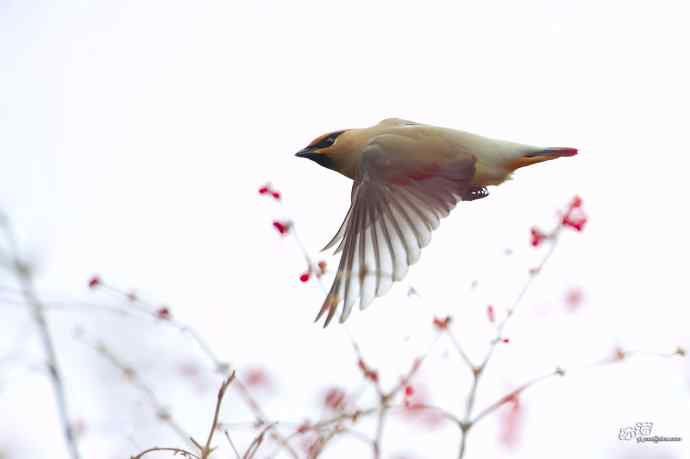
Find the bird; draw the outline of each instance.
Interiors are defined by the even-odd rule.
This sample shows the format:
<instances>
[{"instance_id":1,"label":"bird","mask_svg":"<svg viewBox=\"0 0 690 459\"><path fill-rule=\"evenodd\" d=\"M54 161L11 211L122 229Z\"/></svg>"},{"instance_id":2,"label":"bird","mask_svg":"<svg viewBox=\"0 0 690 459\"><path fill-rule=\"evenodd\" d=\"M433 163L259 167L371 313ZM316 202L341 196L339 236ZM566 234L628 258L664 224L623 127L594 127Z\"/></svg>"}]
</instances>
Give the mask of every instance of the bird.
<instances>
[{"instance_id":1,"label":"bird","mask_svg":"<svg viewBox=\"0 0 690 459\"><path fill-rule=\"evenodd\" d=\"M371 127L340 130L320 135L294 156L306 158L353 180L350 207L338 231L323 250L327 250L338 244L334 254L342 253L332 285L316 317L316 323L325 315L324 327L328 326L342 304L339 322L344 323L358 300L362 311L377 297L385 295L396 281L403 280L410 266L419 260L422 249L430 243L432 232L460 201L470 201L486 198L489 194L487 187L499 185L509 179L516 169L561 157L575 156L578 152L577 148L557 147L547 148L494 139L459 130L414 122L398 118L388 118Z\"/></svg>"}]
</instances>

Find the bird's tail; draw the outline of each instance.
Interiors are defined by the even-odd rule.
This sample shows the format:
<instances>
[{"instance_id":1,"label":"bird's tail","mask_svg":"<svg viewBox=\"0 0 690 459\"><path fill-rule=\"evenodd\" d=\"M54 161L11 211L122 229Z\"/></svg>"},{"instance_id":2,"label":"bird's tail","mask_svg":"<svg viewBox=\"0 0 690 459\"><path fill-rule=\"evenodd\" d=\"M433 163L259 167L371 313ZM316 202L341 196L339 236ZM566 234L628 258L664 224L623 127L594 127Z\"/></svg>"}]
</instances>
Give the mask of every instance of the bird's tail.
<instances>
[{"instance_id":1,"label":"bird's tail","mask_svg":"<svg viewBox=\"0 0 690 459\"><path fill-rule=\"evenodd\" d=\"M565 147L551 147L547 148L535 148L525 152L521 152L519 157L516 158L509 163L513 171L519 168L562 157L568 157L577 155L579 151L575 148Z\"/></svg>"}]
</instances>

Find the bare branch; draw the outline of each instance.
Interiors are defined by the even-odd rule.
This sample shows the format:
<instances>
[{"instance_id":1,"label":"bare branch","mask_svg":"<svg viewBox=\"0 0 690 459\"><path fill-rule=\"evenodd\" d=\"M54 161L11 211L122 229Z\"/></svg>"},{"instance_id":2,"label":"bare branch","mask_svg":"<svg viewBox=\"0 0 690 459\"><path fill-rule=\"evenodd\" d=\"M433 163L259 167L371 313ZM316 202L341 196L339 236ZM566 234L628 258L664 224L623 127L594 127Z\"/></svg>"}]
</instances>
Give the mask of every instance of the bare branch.
<instances>
[{"instance_id":1,"label":"bare branch","mask_svg":"<svg viewBox=\"0 0 690 459\"><path fill-rule=\"evenodd\" d=\"M17 241L8 219L4 214L0 213L0 224L6 236L10 252L8 260L21 286L21 293L30 310L39 333L45 354L49 374L55 395L59 417L61 421L68 451L72 459L77 459L81 457L78 449L76 437L70 419L64 384L58 364L57 353L51 333L49 329L44 311L45 308L39 298L34 285L31 269L21 258Z\"/></svg>"},{"instance_id":2,"label":"bare branch","mask_svg":"<svg viewBox=\"0 0 690 459\"><path fill-rule=\"evenodd\" d=\"M205 446L202 448L201 455L202 459L206 459L210 455L213 450L211 447L211 443L215 432L218 426L218 419L220 410L225 393L228 387L233 381L235 378L235 371L233 371L228 378L224 380L219 389L217 396L217 398L212 425L209 432Z\"/></svg>"},{"instance_id":3,"label":"bare branch","mask_svg":"<svg viewBox=\"0 0 690 459\"><path fill-rule=\"evenodd\" d=\"M141 459L145 455L154 452L171 452L175 455L180 455L187 459L201 459L195 454L183 449L166 447L153 447L148 449L141 452L135 456L131 456L131 459Z\"/></svg>"},{"instance_id":4,"label":"bare branch","mask_svg":"<svg viewBox=\"0 0 690 459\"><path fill-rule=\"evenodd\" d=\"M238 378L235 382L234 386L238 391L241 397L253 413L258 423L261 425L269 424L272 438L276 440L281 446L285 450L295 459L299 459L299 456L289 443L288 439L282 436L278 431L272 428L278 423L269 423L266 415L258 403L253 397L250 392L241 380Z\"/></svg>"},{"instance_id":5,"label":"bare branch","mask_svg":"<svg viewBox=\"0 0 690 459\"><path fill-rule=\"evenodd\" d=\"M485 408L471 420L471 424L473 425L498 408L509 401L514 399L528 388L538 383L555 376L562 376L566 373L558 366L554 371L535 378L521 385Z\"/></svg>"},{"instance_id":6,"label":"bare branch","mask_svg":"<svg viewBox=\"0 0 690 459\"><path fill-rule=\"evenodd\" d=\"M145 455L152 452L163 451L173 452L175 455L179 454L187 458L194 459L208 459L215 449L211 445L214 434L218 426L218 419L221 406L226 390L235 378L234 370L229 377L223 381L218 391L213 420L207 439L206 444L202 445L193 438L187 437L199 451L198 455L184 449L169 447L156 447L150 448L131 458L134 459L140 459Z\"/></svg>"},{"instance_id":7,"label":"bare branch","mask_svg":"<svg viewBox=\"0 0 690 459\"><path fill-rule=\"evenodd\" d=\"M262 443L264 438L265 434L274 427L276 423L268 424L253 441L247 449L242 459L252 459L258 450Z\"/></svg>"},{"instance_id":8,"label":"bare branch","mask_svg":"<svg viewBox=\"0 0 690 459\"><path fill-rule=\"evenodd\" d=\"M470 370L474 369L475 366L469 357L460 344L454 333L453 334L449 327L447 330L446 328L446 333L450 338L453 345L463 360Z\"/></svg>"},{"instance_id":9,"label":"bare branch","mask_svg":"<svg viewBox=\"0 0 690 459\"><path fill-rule=\"evenodd\" d=\"M225 436L233 451L236 457L236 459L242 459L239 453L226 428L223 431Z\"/></svg>"},{"instance_id":10,"label":"bare branch","mask_svg":"<svg viewBox=\"0 0 690 459\"><path fill-rule=\"evenodd\" d=\"M381 446L383 433L386 417L388 411L388 407L386 404L382 404L379 409L377 418L376 431L373 445L374 457L376 459L380 459L381 455Z\"/></svg>"}]
</instances>

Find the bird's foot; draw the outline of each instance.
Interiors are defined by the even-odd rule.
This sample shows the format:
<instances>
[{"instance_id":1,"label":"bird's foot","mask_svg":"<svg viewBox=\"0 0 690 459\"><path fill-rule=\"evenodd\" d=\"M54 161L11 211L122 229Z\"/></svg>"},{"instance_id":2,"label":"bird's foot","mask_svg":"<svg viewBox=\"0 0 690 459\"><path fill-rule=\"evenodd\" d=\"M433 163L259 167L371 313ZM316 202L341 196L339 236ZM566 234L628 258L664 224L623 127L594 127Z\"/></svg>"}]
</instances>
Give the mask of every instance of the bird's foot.
<instances>
[{"instance_id":1,"label":"bird's foot","mask_svg":"<svg viewBox=\"0 0 690 459\"><path fill-rule=\"evenodd\" d=\"M461 198L465 201L471 201L487 197L489 193L486 187L473 187L468 190Z\"/></svg>"}]
</instances>

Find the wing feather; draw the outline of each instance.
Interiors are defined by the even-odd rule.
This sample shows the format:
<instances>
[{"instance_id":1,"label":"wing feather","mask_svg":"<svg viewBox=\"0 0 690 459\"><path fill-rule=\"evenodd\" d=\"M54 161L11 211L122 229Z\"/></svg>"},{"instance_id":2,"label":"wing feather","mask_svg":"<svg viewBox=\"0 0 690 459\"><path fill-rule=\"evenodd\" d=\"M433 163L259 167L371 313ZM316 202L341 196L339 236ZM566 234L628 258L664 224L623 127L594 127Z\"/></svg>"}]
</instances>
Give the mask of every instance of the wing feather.
<instances>
[{"instance_id":1,"label":"wing feather","mask_svg":"<svg viewBox=\"0 0 690 459\"><path fill-rule=\"evenodd\" d=\"M388 271L381 273L383 284L381 291L377 296L381 296L386 293L392 286L393 280L397 277L396 274L399 269L399 265L398 261L400 258L398 247L399 243L394 246L390 231L388 227L387 217L383 211L383 202L374 202L374 209L378 219L377 229L380 229L388 250L381 251L387 255L386 260L390 262Z\"/></svg>"},{"instance_id":2,"label":"wing feather","mask_svg":"<svg viewBox=\"0 0 690 459\"><path fill-rule=\"evenodd\" d=\"M327 312L324 326L328 325L334 316L338 307L342 303L340 322L344 322L349 316L356 302L364 309L377 297L383 296L391 287L394 281L401 281L405 276L410 266L420 259L421 250L430 243L432 231L438 227L442 218L448 215L468 189L474 173L474 158L470 156L442 163L404 159L382 152L380 147L374 146L363 154L360 177L354 182L351 197L351 205L339 230L326 247L330 248L339 243L336 253L343 250L334 281L316 320Z\"/></svg>"},{"instance_id":3,"label":"wing feather","mask_svg":"<svg viewBox=\"0 0 690 459\"><path fill-rule=\"evenodd\" d=\"M346 228L348 223L352 208L350 208L338 231L335 235L327 244L321 251L325 251L329 249L342 240ZM341 247L339 246L335 253L337 253L340 251Z\"/></svg>"},{"instance_id":4,"label":"wing feather","mask_svg":"<svg viewBox=\"0 0 690 459\"><path fill-rule=\"evenodd\" d=\"M382 267L381 252L379 245L379 241L378 234L379 228L374 222L376 216L373 205L368 205L368 216L372 224L370 225L371 239L371 247L373 254L375 269L373 273L375 281L374 296L378 295L381 290L381 280L383 265ZM361 307L363 309L371 302L363 299Z\"/></svg>"}]
</instances>

